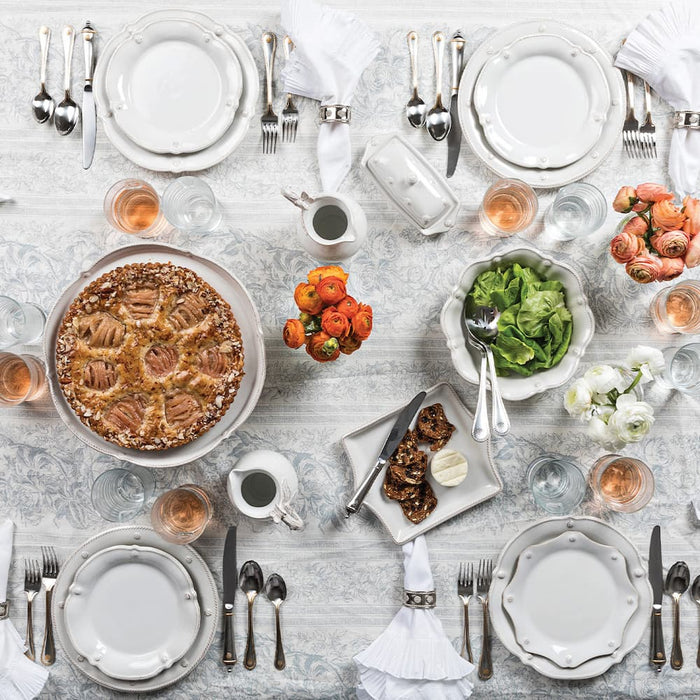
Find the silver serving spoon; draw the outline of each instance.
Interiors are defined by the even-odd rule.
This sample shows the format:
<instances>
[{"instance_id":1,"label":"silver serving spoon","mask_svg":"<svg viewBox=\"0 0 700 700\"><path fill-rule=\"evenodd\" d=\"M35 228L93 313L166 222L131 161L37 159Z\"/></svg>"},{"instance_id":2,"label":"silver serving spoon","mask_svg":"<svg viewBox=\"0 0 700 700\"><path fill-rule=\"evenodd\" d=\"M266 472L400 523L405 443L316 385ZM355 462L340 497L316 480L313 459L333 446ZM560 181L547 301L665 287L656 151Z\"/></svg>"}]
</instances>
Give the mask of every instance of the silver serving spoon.
<instances>
[{"instance_id":1,"label":"silver serving spoon","mask_svg":"<svg viewBox=\"0 0 700 700\"><path fill-rule=\"evenodd\" d=\"M700 576L697 576L693 582L691 588L690 594L694 601L700 606ZM700 641L699 641L697 654L696 657L696 664L700 669Z\"/></svg>"},{"instance_id":2,"label":"silver serving spoon","mask_svg":"<svg viewBox=\"0 0 700 700\"><path fill-rule=\"evenodd\" d=\"M487 363L489 369L492 394L492 419L493 429L495 433L502 436L508 433L510 429L510 423L499 388L493 353L490 346L497 339L499 331L497 325L500 313L496 308L484 306L477 306L469 315L465 306L465 321L470 341L482 354L479 394L472 435L476 441L485 441L488 437L485 377Z\"/></svg>"},{"instance_id":3,"label":"silver serving spoon","mask_svg":"<svg viewBox=\"0 0 700 700\"><path fill-rule=\"evenodd\" d=\"M690 585L690 574L689 569L686 563L682 561L678 561L672 565L668 571L665 583L665 590L666 594L672 597L674 604L674 626L673 643L671 657L671 667L676 670L682 669L683 659L680 641L680 599Z\"/></svg>"},{"instance_id":4,"label":"silver serving spoon","mask_svg":"<svg viewBox=\"0 0 700 700\"><path fill-rule=\"evenodd\" d=\"M49 95L46 89L46 81L47 65L51 30L46 26L41 26L39 30L39 36L41 55L40 80L40 90L37 95L33 98L32 105L33 114L35 119L38 123L44 123L50 120L54 113L55 105L53 98Z\"/></svg>"},{"instance_id":5,"label":"silver serving spoon","mask_svg":"<svg viewBox=\"0 0 700 700\"><path fill-rule=\"evenodd\" d=\"M64 99L58 105L55 111L54 122L58 132L62 135L66 135L71 133L78 122L80 113L78 105L72 100L70 95L71 75L71 65L75 36L75 32L72 26L67 25L62 29L62 34L64 57Z\"/></svg>"},{"instance_id":6,"label":"silver serving spoon","mask_svg":"<svg viewBox=\"0 0 700 700\"><path fill-rule=\"evenodd\" d=\"M438 31L433 34L432 42L435 64L436 96L435 106L428 112L426 119L426 124L428 132L433 139L439 141L445 139L449 132L451 127L451 116L449 112L442 104L442 74L444 53L445 37L442 32Z\"/></svg>"},{"instance_id":7,"label":"silver serving spoon","mask_svg":"<svg viewBox=\"0 0 700 700\"><path fill-rule=\"evenodd\" d=\"M239 577L239 585L241 589L246 595L248 602L248 633L244 661L244 665L246 669L251 670L256 667L256 656L254 640L253 615L253 604L258 593L263 589L264 581L262 570L257 562L251 560L244 563L241 569Z\"/></svg>"},{"instance_id":8,"label":"silver serving spoon","mask_svg":"<svg viewBox=\"0 0 700 700\"><path fill-rule=\"evenodd\" d=\"M276 627L276 646L274 663L276 670L283 670L286 665L285 657L281 637L280 614L280 606L285 601L287 594L286 583L278 573L274 573L269 576L265 585L265 592L267 597L275 607Z\"/></svg>"},{"instance_id":9,"label":"silver serving spoon","mask_svg":"<svg viewBox=\"0 0 700 700\"><path fill-rule=\"evenodd\" d=\"M409 51L412 80L412 95L406 106L406 115L409 122L412 126L418 128L424 126L426 119L427 107L422 99L418 96L418 73L417 62L418 34L414 31L410 31L407 36L407 40Z\"/></svg>"}]
</instances>

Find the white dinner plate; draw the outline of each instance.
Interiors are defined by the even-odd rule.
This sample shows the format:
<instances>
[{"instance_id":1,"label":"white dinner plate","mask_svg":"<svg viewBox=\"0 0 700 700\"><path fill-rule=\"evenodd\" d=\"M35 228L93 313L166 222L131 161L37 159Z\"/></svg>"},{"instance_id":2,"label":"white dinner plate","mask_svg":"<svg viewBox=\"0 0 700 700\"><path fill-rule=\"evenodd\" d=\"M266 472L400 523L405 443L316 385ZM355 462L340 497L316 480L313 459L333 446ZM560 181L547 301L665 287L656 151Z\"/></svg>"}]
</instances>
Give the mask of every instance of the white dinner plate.
<instances>
[{"instance_id":1,"label":"white dinner plate","mask_svg":"<svg viewBox=\"0 0 700 700\"><path fill-rule=\"evenodd\" d=\"M501 177L519 179L537 188L555 188L581 179L594 170L621 140L620 136L625 115L624 86L620 71L614 67L612 57L593 40L581 32L564 24L548 21L529 21L516 24L497 32L478 47L471 56L463 72L458 95L458 112L463 134L471 150L486 166ZM588 55L596 60L604 73L610 97L610 107L597 142L582 158L562 167L545 169L524 167L511 162L495 151L486 138L473 103L474 86L486 62L503 48L523 37L539 34L559 36L582 48Z\"/></svg>"},{"instance_id":2,"label":"white dinner plate","mask_svg":"<svg viewBox=\"0 0 700 700\"><path fill-rule=\"evenodd\" d=\"M242 89L242 75L239 61L231 46L210 31L203 30L200 25L186 18L152 22L119 44L109 58L104 75L105 89L115 121L128 138L145 149L158 153L187 153L201 150L218 140L232 123Z\"/></svg>"},{"instance_id":3,"label":"white dinner plate","mask_svg":"<svg viewBox=\"0 0 700 700\"><path fill-rule=\"evenodd\" d=\"M152 678L173 665L188 651L196 639L200 624L200 612L195 589L189 574L174 557L156 548L121 545L105 549L89 558L76 573L65 601L64 612L67 631L73 646L90 663L112 678L131 681Z\"/></svg>"},{"instance_id":4,"label":"white dinner plate","mask_svg":"<svg viewBox=\"0 0 700 700\"><path fill-rule=\"evenodd\" d=\"M525 651L548 658L561 667L573 668L590 659L611 653L620 647L624 631L638 604L639 597L628 576L625 559L616 548L593 541L581 532L569 531L543 543L528 547L519 556L515 574L503 592L503 606L511 618L517 641Z\"/></svg>"},{"instance_id":5,"label":"white dinner plate","mask_svg":"<svg viewBox=\"0 0 700 700\"><path fill-rule=\"evenodd\" d=\"M648 628L651 611L652 591L639 554L630 541L617 530L608 524L595 518L585 517L563 516L550 518L534 523L511 539L505 546L497 560L489 593L491 622L494 630L504 646L524 663L547 677L564 680L580 680L599 676L624 658L637 645ZM509 615L504 606L504 592L513 577L520 555L529 548L571 532L581 533L595 542L618 549L625 563L628 577L638 597L638 604L625 628L620 646L611 653L590 659L573 668L563 668L550 659L525 650L519 644Z\"/></svg>"},{"instance_id":6,"label":"white dinner plate","mask_svg":"<svg viewBox=\"0 0 700 700\"><path fill-rule=\"evenodd\" d=\"M563 37L550 33L522 37L502 48L485 63L474 86L473 102L484 134L493 149L509 162L529 168L556 168L571 164L584 156L598 142L610 105L610 92L605 75L598 61L583 48Z\"/></svg>"},{"instance_id":7,"label":"white dinner plate","mask_svg":"<svg viewBox=\"0 0 700 700\"><path fill-rule=\"evenodd\" d=\"M382 488L383 474L377 479L364 500L364 504L379 518L397 544L403 544L428 531L464 511L493 497L502 490L502 482L492 462L490 441L478 443L471 436L473 416L464 405L452 387L446 383L440 383L428 389L421 408L437 403L442 403L447 419L456 427L446 447L462 453L468 460L468 472L464 482L454 487L440 486L432 476L429 465L426 476L438 500L437 506L432 513L419 524L412 523L404 515L399 503L388 498ZM348 456L354 477L355 489L358 487L374 464L393 426L397 416L404 407L401 407L342 437L343 448Z\"/></svg>"}]
</instances>

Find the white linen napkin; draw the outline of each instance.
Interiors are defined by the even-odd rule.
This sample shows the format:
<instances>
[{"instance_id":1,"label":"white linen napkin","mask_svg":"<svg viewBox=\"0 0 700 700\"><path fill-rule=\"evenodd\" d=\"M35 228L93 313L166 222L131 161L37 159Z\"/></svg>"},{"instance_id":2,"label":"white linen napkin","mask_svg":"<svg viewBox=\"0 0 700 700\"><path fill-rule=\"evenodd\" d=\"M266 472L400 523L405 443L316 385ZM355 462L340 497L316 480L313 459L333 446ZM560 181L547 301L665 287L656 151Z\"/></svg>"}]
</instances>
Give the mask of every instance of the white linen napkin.
<instances>
[{"instance_id":1,"label":"white linen napkin","mask_svg":"<svg viewBox=\"0 0 700 700\"><path fill-rule=\"evenodd\" d=\"M459 700L471 696L473 685L467 678L475 667L456 652L445 633L441 623L432 609L414 609L403 606L385 631L365 650L353 658L359 670L360 681L357 691L359 700ZM414 591L429 591L434 589L425 537L421 536L403 546L404 558L404 589Z\"/></svg>"},{"instance_id":2,"label":"white linen napkin","mask_svg":"<svg viewBox=\"0 0 700 700\"><path fill-rule=\"evenodd\" d=\"M30 700L40 693L48 677L48 671L44 668L28 659L24 654L26 648L22 639L10 619L0 620L0 699L5 700ZM0 521L0 602L7 601L7 586L12 550L14 524L9 520Z\"/></svg>"},{"instance_id":3,"label":"white linen napkin","mask_svg":"<svg viewBox=\"0 0 700 700\"><path fill-rule=\"evenodd\" d=\"M316 4L311 0L282 0L281 24L294 43L295 47L281 74L285 91L320 101L322 105L342 104L350 105L357 84L363 72L379 51L378 39L365 24L352 14ZM320 123L317 152L323 190L327 192L336 192L351 167L350 124Z\"/></svg>"},{"instance_id":4,"label":"white linen napkin","mask_svg":"<svg viewBox=\"0 0 700 700\"><path fill-rule=\"evenodd\" d=\"M667 102L676 110L700 111L700 3L696 0L678 0L649 15L629 36L617 55L615 65L642 78ZM700 172L700 131L682 128L673 130L669 159L669 173L675 191L682 196L696 192L698 176Z\"/></svg>"}]
</instances>

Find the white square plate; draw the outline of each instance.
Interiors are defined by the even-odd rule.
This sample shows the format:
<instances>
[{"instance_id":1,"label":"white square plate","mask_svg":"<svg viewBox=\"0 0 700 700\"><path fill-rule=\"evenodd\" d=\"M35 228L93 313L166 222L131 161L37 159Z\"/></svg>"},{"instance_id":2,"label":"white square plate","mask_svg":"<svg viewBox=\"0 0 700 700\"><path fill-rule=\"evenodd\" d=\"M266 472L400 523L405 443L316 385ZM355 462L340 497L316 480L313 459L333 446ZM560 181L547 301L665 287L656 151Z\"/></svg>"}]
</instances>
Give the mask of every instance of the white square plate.
<instances>
[{"instance_id":1,"label":"white square plate","mask_svg":"<svg viewBox=\"0 0 700 700\"><path fill-rule=\"evenodd\" d=\"M437 403L442 404L448 419L456 428L446 448L461 452L468 460L468 473L464 481L456 487L443 487L434 480L428 467L426 476L438 500L435 510L419 524L413 524L404 515L398 502L390 500L384 493L382 487L384 471L379 477L366 496L364 504L371 509L387 529L396 544L403 544L428 531L473 506L491 498L502 490L502 482L492 462L490 442L478 443L471 438L472 415L449 384L440 383L427 390L427 394L421 408ZM341 441L353 471L356 489L375 462L403 405L395 410L342 437Z\"/></svg>"}]
</instances>

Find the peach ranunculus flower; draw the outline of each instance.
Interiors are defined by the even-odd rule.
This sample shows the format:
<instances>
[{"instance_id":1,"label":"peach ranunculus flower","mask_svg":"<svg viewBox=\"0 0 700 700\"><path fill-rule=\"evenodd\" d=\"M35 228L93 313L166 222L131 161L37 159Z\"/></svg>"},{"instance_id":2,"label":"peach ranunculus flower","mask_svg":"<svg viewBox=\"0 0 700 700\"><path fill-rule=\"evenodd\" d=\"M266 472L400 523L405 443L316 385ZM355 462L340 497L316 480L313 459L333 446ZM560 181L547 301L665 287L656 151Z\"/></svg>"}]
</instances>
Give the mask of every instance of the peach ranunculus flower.
<instances>
[{"instance_id":1,"label":"peach ranunculus flower","mask_svg":"<svg viewBox=\"0 0 700 700\"><path fill-rule=\"evenodd\" d=\"M665 257L661 259L662 265L661 271L659 272L658 281L669 281L681 275L684 270L684 262L683 258L677 257Z\"/></svg>"},{"instance_id":2,"label":"peach ranunculus flower","mask_svg":"<svg viewBox=\"0 0 700 700\"><path fill-rule=\"evenodd\" d=\"M619 263L627 263L646 251L646 245L643 238L623 230L623 231L613 238L610 244L610 252L612 257Z\"/></svg>"},{"instance_id":3,"label":"peach ranunculus flower","mask_svg":"<svg viewBox=\"0 0 700 700\"><path fill-rule=\"evenodd\" d=\"M294 299L300 311L315 315L320 313L323 307L323 301L316 290L315 286L311 284L299 283L295 289L294 295Z\"/></svg>"},{"instance_id":4,"label":"peach ranunculus flower","mask_svg":"<svg viewBox=\"0 0 700 700\"><path fill-rule=\"evenodd\" d=\"M658 256L654 256L643 254L634 258L626 264L626 271L629 276L637 282L644 284L658 280L660 274L663 266L661 260Z\"/></svg>"},{"instance_id":5,"label":"peach ranunculus flower","mask_svg":"<svg viewBox=\"0 0 700 700\"><path fill-rule=\"evenodd\" d=\"M659 228L665 231L672 231L682 229L686 219L685 214L674 204L668 200L663 200L652 205L651 214L652 212L652 222L655 228Z\"/></svg>"},{"instance_id":6,"label":"peach ranunculus flower","mask_svg":"<svg viewBox=\"0 0 700 700\"><path fill-rule=\"evenodd\" d=\"M685 265L689 268L697 267L700 263L700 235L695 235L692 239L687 249L685 257Z\"/></svg>"},{"instance_id":7,"label":"peach ranunculus flower","mask_svg":"<svg viewBox=\"0 0 700 700\"><path fill-rule=\"evenodd\" d=\"M324 266L318 267L308 273L308 281L310 284L317 285L323 278L331 276L339 278L345 283L349 276L343 269L342 267L335 265Z\"/></svg>"},{"instance_id":8,"label":"peach ranunculus flower","mask_svg":"<svg viewBox=\"0 0 700 700\"><path fill-rule=\"evenodd\" d=\"M700 232L700 200L687 196L683 200L683 209L687 219L682 229L691 236L694 236Z\"/></svg>"},{"instance_id":9,"label":"peach ranunculus flower","mask_svg":"<svg viewBox=\"0 0 700 700\"><path fill-rule=\"evenodd\" d=\"M646 220L639 216L633 216L623 227L622 231L637 236L644 236L649 228Z\"/></svg>"},{"instance_id":10,"label":"peach ranunculus flower","mask_svg":"<svg viewBox=\"0 0 700 700\"><path fill-rule=\"evenodd\" d=\"M286 321L283 331L283 339L286 345L291 348L294 349L301 347L306 341L305 330L302 322L298 319L290 319Z\"/></svg>"},{"instance_id":11,"label":"peach ranunculus flower","mask_svg":"<svg viewBox=\"0 0 700 700\"><path fill-rule=\"evenodd\" d=\"M672 200L674 197L673 193L669 192L665 186L654 183L644 183L637 186L636 190L636 194L639 199L645 202L650 202L654 203L666 200Z\"/></svg>"},{"instance_id":12,"label":"peach ranunculus flower","mask_svg":"<svg viewBox=\"0 0 700 700\"><path fill-rule=\"evenodd\" d=\"M637 195L634 188L630 186L623 186L616 195L612 205L614 210L621 213L627 213L631 211L633 206L637 203Z\"/></svg>"},{"instance_id":13,"label":"peach ranunculus flower","mask_svg":"<svg viewBox=\"0 0 700 700\"><path fill-rule=\"evenodd\" d=\"M653 247L661 256L672 258L685 256L690 240L690 236L682 230L659 232L650 238L650 242Z\"/></svg>"}]
</instances>

